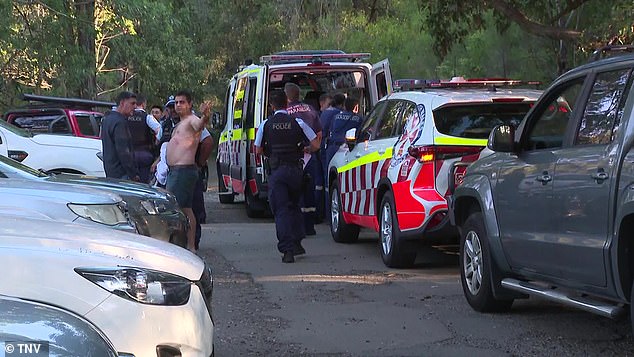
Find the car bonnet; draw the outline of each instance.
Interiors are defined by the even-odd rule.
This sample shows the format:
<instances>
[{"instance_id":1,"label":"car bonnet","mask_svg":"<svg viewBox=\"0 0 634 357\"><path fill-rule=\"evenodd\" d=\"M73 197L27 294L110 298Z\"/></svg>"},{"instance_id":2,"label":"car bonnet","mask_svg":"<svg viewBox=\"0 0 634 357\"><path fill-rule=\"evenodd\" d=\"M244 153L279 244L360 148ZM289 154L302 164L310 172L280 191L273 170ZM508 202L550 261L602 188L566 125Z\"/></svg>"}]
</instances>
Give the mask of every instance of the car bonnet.
<instances>
[{"instance_id":1,"label":"car bonnet","mask_svg":"<svg viewBox=\"0 0 634 357\"><path fill-rule=\"evenodd\" d=\"M116 231L111 229L105 229L82 226L69 223L63 223L47 220L35 219L13 216L2 216L0 220L0 249L5 248L46 251L56 254L68 255L70 259L76 259L78 264L84 265L91 264L98 266L125 266L145 268L161 271L181 276L192 281L197 281L201 277L204 267L204 262L196 255L173 244L139 235Z\"/></svg>"},{"instance_id":2,"label":"car bonnet","mask_svg":"<svg viewBox=\"0 0 634 357\"><path fill-rule=\"evenodd\" d=\"M28 199L28 197L46 198L70 203L93 204L112 204L122 201L122 197L114 193L82 186L53 182L46 182L39 180L2 179L0 186L0 197L9 195L18 196L24 199Z\"/></svg>"}]
</instances>

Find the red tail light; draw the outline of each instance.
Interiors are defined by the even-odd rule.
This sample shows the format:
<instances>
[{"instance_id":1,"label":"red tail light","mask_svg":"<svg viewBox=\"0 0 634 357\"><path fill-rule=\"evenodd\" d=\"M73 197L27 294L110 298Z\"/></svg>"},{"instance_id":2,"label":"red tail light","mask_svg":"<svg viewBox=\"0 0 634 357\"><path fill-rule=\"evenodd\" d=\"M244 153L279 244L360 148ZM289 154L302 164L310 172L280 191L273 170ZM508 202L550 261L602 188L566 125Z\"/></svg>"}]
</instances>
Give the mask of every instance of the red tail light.
<instances>
[{"instance_id":1,"label":"red tail light","mask_svg":"<svg viewBox=\"0 0 634 357\"><path fill-rule=\"evenodd\" d=\"M480 146L439 146L431 145L429 146L409 146L408 151L409 155L415 158L421 163L430 162L438 160L445 160L479 153L484 148Z\"/></svg>"}]
</instances>

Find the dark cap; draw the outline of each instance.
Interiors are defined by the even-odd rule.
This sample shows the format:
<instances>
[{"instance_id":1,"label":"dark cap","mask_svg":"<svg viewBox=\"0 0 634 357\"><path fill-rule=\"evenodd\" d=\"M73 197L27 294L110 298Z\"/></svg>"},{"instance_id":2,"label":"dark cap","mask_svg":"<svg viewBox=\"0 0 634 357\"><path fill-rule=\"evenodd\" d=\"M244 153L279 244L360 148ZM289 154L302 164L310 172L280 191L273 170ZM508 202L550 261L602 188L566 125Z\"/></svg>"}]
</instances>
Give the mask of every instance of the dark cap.
<instances>
[{"instance_id":1,"label":"dark cap","mask_svg":"<svg viewBox=\"0 0 634 357\"><path fill-rule=\"evenodd\" d=\"M175 105L175 97L172 95L170 95L167 100L167 101L164 106L164 107L173 106Z\"/></svg>"}]
</instances>

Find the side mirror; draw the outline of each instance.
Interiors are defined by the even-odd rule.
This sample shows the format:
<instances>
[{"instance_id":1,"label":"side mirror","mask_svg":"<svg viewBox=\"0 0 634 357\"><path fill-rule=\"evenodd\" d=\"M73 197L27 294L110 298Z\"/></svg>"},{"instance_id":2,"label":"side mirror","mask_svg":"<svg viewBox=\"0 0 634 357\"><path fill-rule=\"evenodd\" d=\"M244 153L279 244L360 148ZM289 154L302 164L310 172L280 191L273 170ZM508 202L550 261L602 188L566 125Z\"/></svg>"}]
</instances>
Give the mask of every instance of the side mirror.
<instances>
[{"instance_id":1,"label":"side mirror","mask_svg":"<svg viewBox=\"0 0 634 357\"><path fill-rule=\"evenodd\" d=\"M215 111L212 113L211 120L211 124L213 128L219 129L223 129L226 124L226 121L225 121L220 113Z\"/></svg>"},{"instance_id":2,"label":"side mirror","mask_svg":"<svg viewBox=\"0 0 634 357\"><path fill-rule=\"evenodd\" d=\"M514 139L515 135L515 128L509 125L497 125L491 132L488 139L487 147L491 150L495 152L515 152L515 143Z\"/></svg>"},{"instance_id":3,"label":"side mirror","mask_svg":"<svg viewBox=\"0 0 634 357\"><path fill-rule=\"evenodd\" d=\"M353 128L346 131L345 136L346 143L348 146L350 151L351 150L352 150L356 144L356 128Z\"/></svg>"}]
</instances>

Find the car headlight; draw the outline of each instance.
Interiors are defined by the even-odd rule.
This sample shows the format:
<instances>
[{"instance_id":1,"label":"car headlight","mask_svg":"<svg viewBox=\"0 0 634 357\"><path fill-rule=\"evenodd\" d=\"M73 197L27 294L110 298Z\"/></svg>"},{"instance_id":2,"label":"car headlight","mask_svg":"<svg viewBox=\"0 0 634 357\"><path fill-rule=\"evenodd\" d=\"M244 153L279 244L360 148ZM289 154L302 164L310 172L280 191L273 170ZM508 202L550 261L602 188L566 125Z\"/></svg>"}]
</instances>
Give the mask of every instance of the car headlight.
<instances>
[{"instance_id":1,"label":"car headlight","mask_svg":"<svg viewBox=\"0 0 634 357\"><path fill-rule=\"evenodd\" d=\"M76 204L70 203L67 205L72 212L79 216L93 221L99 223L108 225L127 224L128 221L124 212L120 206L116 204Z\"/></svg>"},{"instance_id":2,"label":"car headlight","mask_svg":"<svg viewBox=\"0 0 634 357\"><path fill-rule=\"evenodd\" d=\"M141 200L140 203L141 205L148 214L153 215L159 214L168 211L168 205L166 205L166 203L161 200L149 199L145 200Z\"/></svg>"},{"instance_id":3,"label":"car headlight","mask_svg":"<svg viewBox=\"0 0 634 357\"><path fill-rule=\"evenodd\" d=\"M171 306L177 306L186 304L189 299L192 283L186 279L172 274L142 268L122 267L114 268L76 268L75 271L85 278L112 293L123 298L145 304Z\"/></svg>"}]
</instances>

